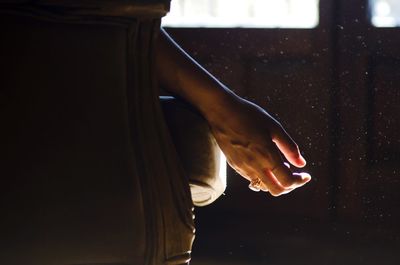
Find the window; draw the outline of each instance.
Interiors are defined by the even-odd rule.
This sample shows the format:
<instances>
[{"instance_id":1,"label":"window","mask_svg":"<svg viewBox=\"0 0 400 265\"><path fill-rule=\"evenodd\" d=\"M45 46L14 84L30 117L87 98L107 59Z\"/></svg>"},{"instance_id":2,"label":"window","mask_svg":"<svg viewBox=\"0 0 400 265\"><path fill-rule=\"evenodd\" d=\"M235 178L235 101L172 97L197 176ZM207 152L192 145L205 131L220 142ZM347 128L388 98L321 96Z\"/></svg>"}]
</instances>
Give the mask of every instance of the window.
<instances>
[{"instance_id":1,"label":"window","mask_svg":"<svg viewBox=\"0 0 400 265\"><path fill-rule=\"evenodd\" d=\"M371 20L372 24L376 27L400 27L400 0L370 0L371 16Z\"/></svg>"},{"instance_id":2,"label":"window","mask_svg":"<svg viewBox=\"0 0 400 265\"><path fill-rule=\"evenodd\" d=\"M163 20L163 26L174 27L236 27L259 28L313 28L317 26L319 21L319 0L242 0L238 1L228 0L172 0L171 5L171 11Z\"/></svg>"}]
</instances>

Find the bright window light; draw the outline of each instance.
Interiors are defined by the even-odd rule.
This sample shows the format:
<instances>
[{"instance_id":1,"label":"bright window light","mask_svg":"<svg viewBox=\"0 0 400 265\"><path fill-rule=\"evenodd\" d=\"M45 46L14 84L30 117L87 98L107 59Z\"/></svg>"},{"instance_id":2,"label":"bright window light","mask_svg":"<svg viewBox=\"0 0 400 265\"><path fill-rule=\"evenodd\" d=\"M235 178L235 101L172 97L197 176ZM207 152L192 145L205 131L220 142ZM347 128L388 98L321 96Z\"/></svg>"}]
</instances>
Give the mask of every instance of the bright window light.
<instances>
[{"instance_id":1,"label":"bright window light","mask_svg":"<svg viewBox=\"0 0 400 265\"><path fill-rule=\"evenodd\" d=\"M371 14L371 20L372 24L376 27L400 27L400 0L370 0Z\"/></svg>"},{"instance_id":2,"label":"bright window light","mask_svg":"<svg viewBox=\"0 0 400 265\"><path fill-rule=\"evenodd\" d=\"M172 0L170 13L163 19L162 25L168 27L233 27L256 28L313 28L317 26L319 22L319 0Z\"/></svg>"}]
</instances>

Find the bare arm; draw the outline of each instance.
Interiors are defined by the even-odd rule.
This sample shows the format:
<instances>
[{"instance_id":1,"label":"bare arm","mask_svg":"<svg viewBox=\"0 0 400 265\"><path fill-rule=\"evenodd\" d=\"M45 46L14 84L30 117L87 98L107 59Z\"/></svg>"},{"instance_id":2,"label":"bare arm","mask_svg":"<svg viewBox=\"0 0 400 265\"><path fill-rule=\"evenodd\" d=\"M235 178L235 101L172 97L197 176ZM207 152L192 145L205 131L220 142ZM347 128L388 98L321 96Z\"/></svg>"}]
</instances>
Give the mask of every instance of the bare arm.
<instances>
[{"instance_id":1,"label":"bare arm","mask_svg":"<svg viewBox=\"0 0 400 265\"><path fill-rule=\"evenodd\" d=\"M219 145L226 156L229 164L240 174L251 182L261 180L261 189L269 192L275 196L287 193L298 187L302 186L310 180L310 176L305 173L294 173L285 165L280 153L282 153L289 162L297 167L303 167L306 162L300 153L297 145L285 131L279 123L260 107L236 95L209 73L180 48L168 35L165 31L161 29L157 59L157 70L160 82L168 91L183 98L199 110L208 122Z\"/></svg>"}]
</instances>

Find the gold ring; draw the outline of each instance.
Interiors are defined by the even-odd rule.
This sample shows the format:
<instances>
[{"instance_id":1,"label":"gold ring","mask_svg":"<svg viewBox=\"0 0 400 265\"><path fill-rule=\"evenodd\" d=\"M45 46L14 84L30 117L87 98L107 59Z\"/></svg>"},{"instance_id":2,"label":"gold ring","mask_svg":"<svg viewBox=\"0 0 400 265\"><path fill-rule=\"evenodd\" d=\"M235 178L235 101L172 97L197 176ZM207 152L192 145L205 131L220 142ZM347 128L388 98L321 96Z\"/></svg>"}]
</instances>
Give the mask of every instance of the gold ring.
<instances>
[{"instance_id":1,"label":"gold ring","mask_svg":"<svg viewBox=\"0 0 400 265\"><path fill-rule=\"evenodd\" d=\"M248 187L253 191L258 192L261 190L261 180L259 178L255 179L251 180L251 181Z\"/></svg>"}]
</instances>

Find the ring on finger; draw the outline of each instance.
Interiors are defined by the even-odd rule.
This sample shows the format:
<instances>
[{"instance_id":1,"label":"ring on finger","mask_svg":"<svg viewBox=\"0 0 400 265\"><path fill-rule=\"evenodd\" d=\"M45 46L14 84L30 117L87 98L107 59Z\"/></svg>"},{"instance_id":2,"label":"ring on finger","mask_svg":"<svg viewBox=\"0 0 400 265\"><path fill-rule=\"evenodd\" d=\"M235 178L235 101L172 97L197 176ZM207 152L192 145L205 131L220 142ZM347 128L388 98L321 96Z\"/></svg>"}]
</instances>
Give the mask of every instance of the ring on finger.
<instances>
[{"instance_id":1,"label":"ring on finger","mask_svg":"<svg viewBox=\"0 0 400 265\"><path fill-rule=\"evenodd\" d=\"M253 191L258 192L261 190L261 180L258 178L252 180L251 181L248 187Z\"/></svg>"}]
</instances>

